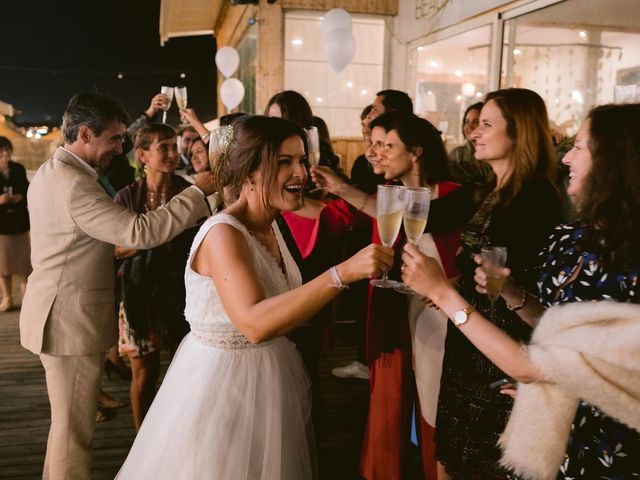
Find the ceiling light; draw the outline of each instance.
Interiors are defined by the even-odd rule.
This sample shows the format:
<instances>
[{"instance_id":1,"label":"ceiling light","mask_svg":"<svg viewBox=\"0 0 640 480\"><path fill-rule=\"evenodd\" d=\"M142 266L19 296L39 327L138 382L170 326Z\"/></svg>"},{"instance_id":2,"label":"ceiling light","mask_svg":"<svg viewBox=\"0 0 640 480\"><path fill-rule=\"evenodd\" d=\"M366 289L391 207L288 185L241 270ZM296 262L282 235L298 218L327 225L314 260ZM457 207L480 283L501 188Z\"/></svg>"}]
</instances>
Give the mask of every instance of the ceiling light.
<instances>
[{"instance_id":1,"label":"ceiling light","mask_svg":"<svg viewBox=\"0 0 640 480\"><path fill-rule=\"evenodd\" d=\"M183 72L181 73L180 73L179 77L183 79L186 78L186 74Z\"/></svg>"},{"instance_id":2,"label":"ceiling light","mask_svg":"<svg viewBox=\"0 0 640 480\"><path fill-rule=\"evenodd\" d=\"M433 68L438 68L439 66L439 64L434 60L430 60L429 62L429 66Z\"/></svg>"},{"instance_id":3,"label":"ceiling light","mask_svg":"<svg viewBox=\"0 0 640 480\"><path fill-rule=\"evenodd\" d=\"M359 92L362 93L360 94L364 96L368 94L368 90L367 89L363 89Z\"/></svg>"},{"instance_id":4,"label":"ceiling light","mask_svg":"<svg viewBox=\"0 0 640 480\"><path fill-rule=\"evenodd\" d=\"M579 31L578 36L579 34L580 38L585 39L587 38L587 33L584 31Z\"/></svg>"},{"instance_id":5,"label":"ceiling light","mask_svg":"<svg viewBox=\"0 0 640 480\"><path fill-rule=\"evenodd\" d=\"M418 48L417 46L417 51L423 51L424 49L424 47L423 46L419 46Z\"/></svg>"},{"instance_id":6,"label":"ceiling light","mask_svg":"<svg viewBox=\"0 0 640 480\"><path fill-rule=\"evenodd\" d=\"M351 81L348 81L346 84L346 85L348 88L352 88L354 85L355 84Z\"/></svg>"},{"instance_id":7,"label":"ceiling light","mask_svg":"<svg viewBox=\"0 0 640 480\"><path fill-rule=\"evenodd\" d=\"M516 48L513 50L513 54L516 56L518 56L522 54L522 51L520 49Z\"/></svg>"},{"instance_id":8,"label":"ceiling light","mask_svg":"<svg viewBox=\"0 0 640 480\"><path fill-rule=\"evenodd\" d=\"M316 97L316 101L317 103L321 103L323 102L323 98L321 97Z\"/></svg>"},{"instance_id":9,"label":"ceiling light","mask_svg":"<svg viewBox=\"0 0 640 480\"><path fill-rule=\"evenodd\" d=\"M583 104L584 102L581 92L577 90L573 90L575 91L572 91L571 96L572 100L578 103Z\"/></svg>"},{"instance_id":10,"label":"ceiling light","mask_svg":"<svg viewBox=\"0 0 640 480\"><path fill-rule=\"evenodd\" d=\"M295 46L300 46L304 44L304 42L303 40L299 38L292 39L290 43Z\"/></svg>"},{"instance_id":11,"label":"ceiling light","mask_svg":"<svg viewBox=\"0 0 640 480\"><path fill-rule=\"evenodd\" d=\"M462 77L463 73L462 70L458 69L457 68L454 72L454 75L458 77Z\"/></svg>"},{"instance_id":12,"label":"ceiling light","mask_svg":"<svg viewBox=\"0 0 640 480\"><path fill-rule=\"evenodd\" d=\"M463 83L462 88L462 94L467 97L472 97L476 92L476 88L475 84L467 82L468 83Z\"/></svg>"}]
</instances>

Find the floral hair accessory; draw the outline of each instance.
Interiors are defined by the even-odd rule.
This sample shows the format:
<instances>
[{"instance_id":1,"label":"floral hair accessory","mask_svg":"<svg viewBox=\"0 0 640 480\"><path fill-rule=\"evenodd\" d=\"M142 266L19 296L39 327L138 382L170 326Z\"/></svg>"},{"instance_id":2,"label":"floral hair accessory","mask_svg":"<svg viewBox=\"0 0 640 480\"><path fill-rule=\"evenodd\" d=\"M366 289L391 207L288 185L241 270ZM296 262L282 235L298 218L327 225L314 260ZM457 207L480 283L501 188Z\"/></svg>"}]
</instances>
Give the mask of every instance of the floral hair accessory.
<instances>
[{"instance_id":1,"label":"floral hair accessory","mask_svg":"<svg viewBox=\"0 0 640 480\"><path fill-rule=\"evenodd\" d=\"M231 141L233 137L234 130L232 125L227 125L216 128L212 131L209 146L209 153L212 154L218 153L221 154L226 152Z\"/></svg>"}]
</instances>

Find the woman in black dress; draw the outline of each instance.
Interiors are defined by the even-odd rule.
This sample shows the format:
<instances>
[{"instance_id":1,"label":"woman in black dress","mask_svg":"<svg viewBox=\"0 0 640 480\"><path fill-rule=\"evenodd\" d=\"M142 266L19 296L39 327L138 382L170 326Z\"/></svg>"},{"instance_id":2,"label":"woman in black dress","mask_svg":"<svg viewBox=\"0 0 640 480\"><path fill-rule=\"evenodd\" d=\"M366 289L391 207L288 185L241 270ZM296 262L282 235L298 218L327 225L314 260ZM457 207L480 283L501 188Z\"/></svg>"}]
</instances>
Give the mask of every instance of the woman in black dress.
<instances>
[{"instance_id":1,"label":"woman in black dress","mask_svg":"<svg viewBox=\"0 0 640 480\"><path fill-rule=\"evenodd\" d=\"M475 291L474 273L475 265L473 258L483 247L491 245L507 247L508 264L516 278L530 291L535 291L536 273L532 266L552 230L561 220L560 198L553 182L554 160L548 117L543 100L533 91L525 89L507 89L488 93L480 117L480 124L474 133L477 160L488 163L496 175L474 193L479 205L461 236L461 250L455 261L460 275L455 287L465 300L516 341L527 341L531 330L505 302L496 302L494 316L490 316L490 303L486 296ZM505 472L498 464L500 453L497 443L498 437L503 430L512 407L512 398L496 394L488 385L504 374L453 326L448 325L436 422L436 457L452 478L485 480L505 477ZM443 210L437 208L434 201L434 215L428 221L434 229ZM449 217L458 216L450 212Z\"/></svg>"},{"instance_id":2,"label":"woman in black dress","mask_svg":"<svg viewBox=\"0 0 640 480\"><path fill-rule=\"evenodd\" d=\"M26 280L31 271L30 255L29 220L27 205L27 189L29 184L24 166L10 160L13 148L9 139L0 135L0 292L2 296L0 306L0 312L5 312L13 308L12 295L12 276L18 277L22 294L23 294L26 286Z\"/></svg>"}]
</instances>

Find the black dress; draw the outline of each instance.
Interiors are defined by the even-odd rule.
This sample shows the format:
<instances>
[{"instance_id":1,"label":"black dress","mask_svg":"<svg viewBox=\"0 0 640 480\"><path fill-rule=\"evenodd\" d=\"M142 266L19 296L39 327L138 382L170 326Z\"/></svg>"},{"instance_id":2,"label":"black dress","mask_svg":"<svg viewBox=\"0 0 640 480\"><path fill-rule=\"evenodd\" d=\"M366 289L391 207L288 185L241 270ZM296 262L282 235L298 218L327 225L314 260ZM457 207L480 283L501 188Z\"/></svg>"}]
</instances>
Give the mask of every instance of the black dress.
<instances>
[{"instance_id":1,"label":"black dress","mask_svg":"<svg viewBox=\"0 0 640 480\"><path fill-rule=\"evenodd\" d=\"M559 226L550 238L549 247L542 252L542 266L538 284L541 303L547 307L570 302L612 300L623 302L640 303L639 266L625 270L604 267L599 260L593 239L587 240L585 227L580 221ZM612 419L594 406L581 402L573 423L565 459L557 478L561 480L569 480L574 478L627 480L640 478L640 433Z\"/></svg>"},{"instance_id":2,"label":"black dress","mask_svg":"<svg viewBox=\"0 0 640 480\"><path fill-rule=\"evenodd\" d=\"M501 453L497 445L497 441L505 426L512 407L512 399L489 388L489 384L505 376L500 370L477 349L453 324L448 323L436 425L436 457L454 478L483 480L504 477L506 473L498 464ZM506 208L492 207L491 196L478 208L461 237L462 249L456 260L460 276L456 287L465 299L487 318L491 318L490 304L486 296L476 293L473 277L476 265L472 258L486 245L507 246L507 265L512 271L512 276L530 291L534 292L537 274L538 254L547 243L547 239L553 228L561 222L562 207L557 191L547 180L533 178L524 184L521 190ZM517 341L527 341L532 330L515 313L508 310L503 300L498 298L492 322Z\"/></svg>"}]
</instances>

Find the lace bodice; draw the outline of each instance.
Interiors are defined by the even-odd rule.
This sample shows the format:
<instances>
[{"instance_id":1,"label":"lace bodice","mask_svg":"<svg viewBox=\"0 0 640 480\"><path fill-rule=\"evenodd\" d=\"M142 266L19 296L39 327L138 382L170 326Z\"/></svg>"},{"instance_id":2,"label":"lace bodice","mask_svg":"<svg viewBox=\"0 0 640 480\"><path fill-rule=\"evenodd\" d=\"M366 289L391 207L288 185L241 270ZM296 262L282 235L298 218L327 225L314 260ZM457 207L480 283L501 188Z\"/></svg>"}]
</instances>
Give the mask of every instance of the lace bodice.
<instances>
[{"instance_id":1,"label":"lace bodice","mask_svg":"<svg viewBox=\"0 0 640 480\"><path fill-rule=\"evenodd\" d=\"M275 221L272 226L276 236L286 274L281 270L274 258L260 242L256 240L241 222L231 215L220 213L209 218L201 227L193 242L185 272L186 300L185 317L189 324L194 335L202 342L218 346L222 338L222 343L241 344L245 345L249 342L235 329L225 311L212 279L197 273L191 267L192 261L205 236L213 226L219 223L228 224L241 231L248 244L252 263L262 285L267 298L278 295L301 285L301 277L297 266L290 254ZM232 344L229 348L234 348Z\"/></svg>"}]
</instances>

